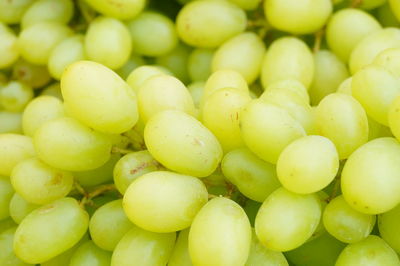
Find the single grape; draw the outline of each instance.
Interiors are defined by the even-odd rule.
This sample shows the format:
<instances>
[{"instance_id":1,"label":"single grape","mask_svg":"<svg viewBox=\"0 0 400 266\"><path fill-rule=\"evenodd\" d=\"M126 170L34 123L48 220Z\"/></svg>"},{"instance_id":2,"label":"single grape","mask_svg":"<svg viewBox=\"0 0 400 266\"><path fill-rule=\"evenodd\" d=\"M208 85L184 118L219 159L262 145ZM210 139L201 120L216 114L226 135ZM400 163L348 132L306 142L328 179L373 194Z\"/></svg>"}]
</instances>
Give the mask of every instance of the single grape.
<instances>
[{"instance_id":1,"label":"single grape","mask_svg":"<svg viewBox=\"0 0 400 266\"><path fill-rule=\"evenodd\" d=\"M102 14L120 19L122 20L131 19L138 15L145 8L146 2L145 0L115 0L111 1L107 0L85 0L94 9Z\"/></svg>"},{"instance_id":2,"label":"single grape","mask_svg":"<svg viewBox=\"0 0 400 266\"><path fill-rule=\"evenodd\" d=\"M35 1L36 0L15 0L11 1L7 0L0 0L0 21L5 23L8 24L15 24L20 22L23 15L26 11Z\"/></svg>"},{"instance_id":3,"label":"single grape","mask_svg":"<svg viewBox=\"0 0 400 266\"><path fill-rule=\"evenodd\" d=\"M15 133L19 134L22 133L22 114L18 112L17 112L0 111L0 134L5 133Z\"/></svg>"},{"instance_id":4,"label":"single grape","mask_svg":"<svg viewBox=\"0 0 400 266\"><path fill-rule=\"evenodd\" d=\"M8 27L0 21L0 37L2 41L1 40L0 47L0 59L1 57L0 65L0 69L8 68L16 62L19 56L19 52L17 44L17 37L13 31Z\"/></svg>"},{"instance_id":5,"label":"single grape","mask_svg":"<svg viewBox=\"0 0 400 266\"><path fill-rule=\"evenodd\" d=\"M0 220L7 219L10 215L9 207L14 191L14 190L8 178L2 177L0 175Z\"/></svg>"},{"instance_id":6,"label":"single grape","mask_svg":"<svg viewBox=\"0 0 400 266\"><path fill-rule=\"evenodd\" d=\"M169 71L163 67L158 66L154 65L155 66L149 65L145 65L139 67L135 69L130 73L126 79L126 81L135 92L137 93L146 80L154 76L162 74L172 75Z\"/></svg>"},{"instance_id":7,"label":"single grape","mask_svg":"<svg viewBox=\"0 0 400 266\"><path fill-rule=\"evenodd\" d=\"M168 262L168 266L192 266L192 262L189 254L188 245L188 237L190 229L191 228L189 228L182 231L180 231L178 236L173 250Z\"/></svg>"},{"instance_id":8,"label":"single grape","mask_svg":"<svg viewBox=\"0 0 400 266\"><path fill-rule=\"evenodd\" d=\"M13 244L15 232L17 228L13 227L0 233L0 265L25 266L33 265L34 264L29 264L22 261L21 259L16 256L13 250Z\"/></svg>"},{"instance_id":9,"label":"single grape","mask_svg":"<svg viewBox=\"0 0 400 266\"><path fill-rule=\"evenodd\" d=\"M0 88L0 104L5 110L13 112L18 112L22 111L28 103L34 96L32 88L22 82L16 81L11 81L3 87Z\"/></svg>"},{"instance_id":10,"label":"single grape","mask_svg":"<svg viewBox=\"0 0 400 266\"><path fill-rule=\"evenodd\" d=\"M192 51L189 56L188 61L188 72L189 76L192 81L206 81L209 76L210 76L211 72L211 64L215 50L213 49L201 48L197 48Z\"/></svg>"},{"instance_id":11,"label":"single grape","mask_svg":"<svg viewBox=\"0 0 400 266\"><path fill-rule=\"evenodd\" d=\"M88 241L80 245L75 251L72 255L69 266L93 265L100 266L109 266L111 262L111 257L112 253L107 251L103 250L95 245L92 240L88 240Z\"/></svg>"},{"instance_id":12,"label":"single grape","mask_svg":"<svg viewBox=\"0 0 400 266\"><path fill-rule=\"evenodd\" d=\"M31 203L27 201L18 194L14 193L13 197L12 197L9 205L10 215L13 220L18 224L20 224L25 217L34 210L41 206Z\"/></svg>"},{"instance_id":13,"label":"single grape","mask_svg":"<svg viewBox=\"0 0 400 266\"><path fill-rule=\"evenodd\" d=\"M51 78L50 74L49 74L46 66L41 66L34 64L28 62L21 59L16 62L13 66L12 78L21 81L35 89L40 88L44 86L50 82Z\"/></svg>"}]
</instances>

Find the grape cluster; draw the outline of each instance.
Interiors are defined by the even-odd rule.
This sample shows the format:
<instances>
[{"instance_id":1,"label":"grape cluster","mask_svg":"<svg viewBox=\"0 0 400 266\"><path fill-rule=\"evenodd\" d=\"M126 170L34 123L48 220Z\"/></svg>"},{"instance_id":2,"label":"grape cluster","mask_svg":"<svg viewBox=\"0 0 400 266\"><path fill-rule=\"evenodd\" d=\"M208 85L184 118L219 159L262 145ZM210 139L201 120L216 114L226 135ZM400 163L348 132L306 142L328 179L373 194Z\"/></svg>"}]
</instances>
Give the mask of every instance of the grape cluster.
<instances>
[{"instance_id":1,"label":"grape cluster","mask_svg":"<svg viewBox=\"0 0 400 266\"><path fill-rule=\"evenodd\" d=\"M0 0L0 266L42 265L47 266L396 266L400 263L400 0Z\"/></svg>"}]
</instances>

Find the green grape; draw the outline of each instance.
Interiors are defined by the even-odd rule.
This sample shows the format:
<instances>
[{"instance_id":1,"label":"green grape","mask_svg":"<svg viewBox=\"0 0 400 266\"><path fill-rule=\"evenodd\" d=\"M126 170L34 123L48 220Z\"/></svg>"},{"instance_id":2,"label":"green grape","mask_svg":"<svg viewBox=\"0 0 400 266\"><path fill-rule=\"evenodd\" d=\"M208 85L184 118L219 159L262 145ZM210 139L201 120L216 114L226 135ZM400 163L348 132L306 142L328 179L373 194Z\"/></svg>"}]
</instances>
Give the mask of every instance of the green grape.
<instances>
[{"instance_id":1,"label":"green grape","mask_svg":"<svg viewBox=\"0 0 400 266\"><path fill-rule=\"evenodd\" d=\"M17 225L12 218L9 217L9 218L4 219L0 220L0 234L5 231L13 227L17 226Z\"/></svg>"},{"instance_id":2,"label":"green grape","mask_svg":"<svg viewBox=\"0 0 400 266\"><path fill-rule=\"evenodd\" d=\"M400 265L399 257L391 247L383 240L379 236L370 235L365 239L356 243L348 245L340 254L336 262L335 266L362 265L375 265L396 266Z\"/></svg>"},{"instance_id":3,"label":"green grape","mask_svg":"<svg viewBox=\"0 0 400 266\"><path fill-rule=\"evenodd\" d=\"M215 50L214 49L200 48L195 48L190 54L188 58L188 72L189 76L192 81L206 81L209 76L210 76L211 72L211 65Z\"/></svg>"},{"instance_id":4,"label":"green grape","mask_svg":"<svg viewBox=\"0 0 400 266\"><path fill-rule=\"evenodd\" d=\"M106 251L101 249L94 244L92 240L88 240L77 248L73 254L70 261L70 266L94 265L99 266L109 266L111 262L111 252Z\"/></svg>"},{"instance_id":5,"label":"green grape","mask_svg":"<svg viewBox=\"0 0 400 266\"><path fill-rule=\"evenodd\" d=\"M297 102L302 103L306 105L309 104L310 101L307 89L301 82L296 80L297 79L284 79L272 83L266 87L265 86L265 91L275 91L270 93L283 93L289 96L293 100ZM263 98L262 94L260 98Z\"/></svg>"},{"instance_id":6,"label":"green grape","mask_svg":"<svg viewBox=\"0 0 400 266\"><path fill-rule=\"evenodd\" d=\"M32 25L32 26L22 30L19 36L18 43L19 50L22 58L31 63L39 65L43 65L47 64L51 53L56 46L63 40L72 35L72 30L66 26L60 23L54 22L39 22Z\"/></svg>"},{"instance_id":7,"label":"green grape","mask_svg":"<svg viewBox=\"0 0 400 266\"><path fill-rule=\"evenodd\" d=\"M360 5L359 8L361 8L367 10L371 10L381 6L386 3L386 0L363 0Z\"/></svg>"},{"instance_id":8,"label":"green grape","mask_svg":"<svg viewBox=\"0 0 400 266\"><path fill-rule=\"evenodd\" d=\"M262 202L276 189L281 186L277 178L275 166L260 159L247 149L243 148L231 151L226 154L221 164L222 171L227 180L234 184L243 195L255 201Z\"/></svg>"},{"instance_id":9,"label":"green grape","mask_svg":"<svg viewBox=\"0 0 400 266\"><path fill-rule=\"evenodd\" d=\"M371 64L375 58L378 54L386 49L400 47L400 29L394 28L384 28L386 29L377 30L367 35L359 41L352 51L350 56L349 65L350 71L353 75L360 70L365 67Z\"/></svg>"},{"instance_id":10,"label":"green grape","mask_svg":"<svg viewBox=\"0 0 400 266\"><path fill-rule=\"evenodd\" d=\"M179 36L183 41L192 46L206 48L211 48L219 46L228 39L244 31L246 24L246 15L244 11L235 5L227 1L203 0L205 1L196 1L186 4L179 12L176 21L176 25Z\"/></svg>"},{"instance_id":11,"label":"green grape","mask_svg":"<svg viewBox=\"0 0 400 266\"><path fill-rule=\"evenodd\" d=\"M6 219L10 216L9 209L9 204L13 195L14 191L14 190L8 178L0 177L0 220Z\"/></svg>"},{"instance_id":12,"label":"green grape","mask_svg":"<svg viewBox=\"0 0 400 266\"><path fill-rule=\"evenodd\" d=\"M0 111L0 134L5 133L22 133L22 114L18 112L17 112Z\"/></svg>"},{"instance_id":13,"label":"green grape","mask_svg":"<svg viewBox=\"0 0 400 266\"><path fill-rule=\"evenodd\" d=\"M229 199L221 197L217 197L209 201L200 211L196 216L190 229L188 243L190 256L194 265L202 266L215 265L226 265L235 266L244 265L248 257L251 243L251 226L244 210L235 202Z\"/></svg>"},{"instance_id":14,"label":"green grape","mask_svg":"<svg viewBox=\"0 0 400 266\"><path fill-rule=\"evenodd\" d=\"M393 135L390 128L383 125L368 117L368 121L369 133L368 140L370 140L383 137L393 137Z\"/></svg>"},{"instance_id":15,"label":"green grape","mask_svg":"<svg viewBox=\"0 0 400 266\"><path fill-rule=\"evenodd\" d=\"M374 65L378 65L383 67L394 75L398 77L400 77L400 65L398 62L400 58L400 48L388 48L379 53L375 58L373 62Z\"/></svg>"},{"instance_id":16,"label":"green grape","mask_svg":"<svg viewBox=\"0 0 400 266\"><path fill-rule=\"evenodd\" d=\"M116 247L112 255L111 266L131 266L133 262L137 265L146 266L162 266L166 265L174 247L176 237L176 233L155 233L146 231L137 227L135 227L126 233Z\"/></svg>"},{"instance_id":17,"label":"green grape","mask_svg":"<svg viewBox=\"0 0 400 266\"><path fill-rule=\"evenodd\" d=\"M36 158L30 158L21 162L15 166L10 177L11 182L16 192L28 202L36 204L47 204L55 200L65 197L71 190L73 183L73 177L71 173L56 169L42 162Z\"/></svg>"},{"instance_id":18,"label":"green grape","mask_svg":"<svg viewBox=\"0 0 400 266\"><path fill-rule=\"evenodd\" d=\"M352 96L352 77L348 77L340 83L336 90L337 93L341 93L346 94L350 96Z\"/></svg>"},{"instance_id":19,"label":"green grape","mask_svg":"<svg viewBox=\"0 0 400 266\"><path fill-rule=\"evenodd\" d=\"M126 81L130 86L136 93L138 92L140 87L150 78L158 75L165 74L169 75L171 74L168 70L163 67L154 65L143 65L133 70L128 76L126 80Z\"/></svg>"},{"instance_id":20,"label":"green grape","mask_svg":"<svg viewBox=\"0 0 400 266\"><path fill-rule=\"evenodd\" d=\"M306 242L313 234L317 228L320 221L321 213L321 208L320 199L314 194L301 195L290 192L282 187L274 191L263 203L257 214L255 222L255 229L257 236L260 241L266 248L277 251L288 251L297 248Z\"/></svg>"},{"instance_id":21,"label":"green grape","mask_svg":"<svg viewBox=\"0 0 400 266\"><path fill-rule=\"evenodd\" d=\"M215 135L225 152L238 148L243 147L244 145L241 135L239 122L243 108L251 101L251 99L248 93L232 88L225 88L216 91L206 99L203 106L201 115L203 124Z\"/></svg>"},{"instance_id":22,"label":"green grape","mask_svg":"<svg viewBox=\"0 0 400 266\"><path fill-rule=\"evenodd\" d=\"M37 130L34 137L35 146L39 159L53 167L69 171L85 171L94 169L99 167L109 160L111 148L111 141L107 136L92 130L71 118L65 117L52 120L46 123Z\"/></svg>"},{"instance_id":23,"label":"green grape","mask_svg":"<svg viewBox=\"0 0 400 266\"><path fill-rule=\"evenodd\" d=\"M325 97L319 104L316 109L316 125L318 134L331 140L335 145L340 159L346 159L360 146L368 141L368 121L364 110L360 104L351 96L341 93L334 93Z\"/></svg>"},{"instance_id":24,"label":"green grape","mask_svg":"<svg viewBox=\"0 0 400 266\"><path fill-rule=\"evenodd\" d=\"M222 158L222 149L216 137L205 127L201 123L191 116L181 111L171 110L167 110L157 114L150 119L145 127L144 136L145 142L150 153L156 160L169 169L180 173L200 177L204 177L210 175L217 167Z\"/></svg>"},{"instance_id":25,"label":"green grape","mask_svg":"<svg viewBox=\"0 0 400 266\"><path fill-rule=\"evenodd\" d=\"M145 150L126 154L122 158L121 157L115 165L113 172L114 180L115 185L119 192L123 195L130 184L137 178L147 173L154 171L160 170L161 166L151 155L146 149Z\"/></svg>"},{"instance_id":26,"label":"green grape","mask_svg":"<svg viewBox=\"0 0 400 266\"><path fill-rule=\"evenodd\" d=\"M23 15L21 22L21 27L25 28L39 22L56 22L63 23L67 24L73 16L74 10L73 2L70 0L39 0L32 4L28 9Z\"/></svg>"},{"instance_id":27,"label":"green grape","mask_svg":"<svg viewBox=\"0 0 400 266\"><path fill-rule=\"evenodd\" d=\"M296 139L305 136L306 134L301 124L292 117L287 111L282 108L272 104L266 103L261 100L253 100L243 109L240 122L242 138L249 149L262 159L268 162L275 164L277 161L280 154L286 146Z\"/></svg>"},{"instance_id":28,"label":"green grape","mask_svg":"<svg viewBox=\"0 0 400 266\"><path fill-rule=\"evenodd\" d=\"M369 116L376 121L388 127L388 114L391 103L392 104L396 97L400 95L400 82L398 78L381 66L375 65L370 65L360 70L353 76L352 83L352 94L355 99L360 102Z\"/></svg>"},{"instance_id":29,"label":"green grape","mask_svg":"<svg viewBox=\"0 0 400 266\"><path fill-rule=\"evenodd\" d=\"M85 36L84 45L85 52L89 60L98 62L112 69L117 69L123 66L129 59L132 49L132 40L128 28L120 21L116 19L107 17L96 17L90 24Z\"/></svg>"},{"instance_id":30,"label":"green grape","mask_svg":"<svg viewBox=\"0 0 400 266\"><path fill-rule=\"evenodd\" d=\"M15 24L20 22L22 17L25 12L35 1L36 0L11 0L13 1L5 0L0 0L0 21L7 24Z\"/></svg>"},{"instance_id":31,"label":"green grape","mask_svg":"<svg viewBox=\"0 0 400 266\"><path fill-rule=\"evenodd\" d=\"M41 66L33 64L23 60L19 60L14 64L13 69L12 78L24 83L33 88L36 89L44 86L50 82L51 78L50 74L49 74L46 66Z\"/></svg>"},{"instance_id":32,"label":"green grape","mask_svg":"<svg viewBox=\"0 0 400 266\"><path fill-rule=\"evenodd\" d=\"M118 134L127 131L133 127L138 119L138 114L135 94L125 82L114 72L101 64L89 61L79 61L70 65L63 74L61 80L61 88L67 109L69 114L90 127L102 132Z\"/></svg>"},{"instance_id":33,"label":"green grape","mask_svg":"<svg viewBox=\"0 0 400 266\"><path fill-rule=\"evenodd\" d=\"M18 163L28 158L35 156L35 150L31 138L23 135L8 133L0 134L0 175L10 176L13 169Z\"/></svg>"},{"instance_id":34,"label":"green grape","mask_svg":"<svg viewBox=\"0 0 400 266\"><path fill-rule=\"evenodd\" d=\"M389 108L388 117L390 129L394 136L398 139L400 139L400 123L399 119L400 115L400 97L396 97L396 98L390 106Z\"/></svg>"},{"instance_id":35,"label":"green grape","mask_svg":"<svg viewBox=\"0 0 400 266\"><path fill-rule=\"evenodd\" d=\"M380 236L397 252L399 253L400 251L400 231L398 226L398 222L400 217L400 205L397 206L389 211L379 215L378 218L378 224Z\"/></svg>"},{"instance_id":36,"label":"green grape","mask_svg":"<svg viewBox=\"0 0 400 266\"><path fill-rule=\"evenodd\" d=\"M368 214L377 214L386 212L393 208L400 203L400 145L398 141L393 138L378 138L365 144L352 153L346 162L343 169L341 179L341 187L344 198L351 207L360 212Z\"/></svg>"},{"instance_id":37,"label":"green grape","mask_svg":"<svg viewBox=\"0 0 400 266\"><path fill-rule=\"evenodd\" d=\"M40 206L39 205L31 203L27 201L17 193L14 193L14 194L11 199L9 206L9 210L11 218L16 222L14 223L20 224L25 217L34 210L38 208Z\"/></svg>"},{"instance_id":38,"label":"green grape","mask_svg":"<svg viewBox=\"0 0 400 266\"><path fill-rule=\"evenodd\" d=\"M49 58L48 65L49 72L55 79L59 80L67 66L72 63L85 59L84 42L84 37L81 35L74 35L60 42L54 49L51 53Z\"/></svg>"},{"instance_id":39,"label":"green grape","mask_svg":"<svg viewBox=\"0 0 400 266\"><path fill-rule=\"evenodd\" d=\"M327 24L326 33L326 37L327 43L332 52L333 52L343 61L347 63L353 50L362 39L375 31L378 31L381 27L378 21L373 16L366 12L358 9L350 8L346 8L334 13Z\"/></svg>"},{"instance_id":40,"label":"green grape","mask_svg":"<svg viewBox=\"0 0 400 266\"><path fill-rule=\"evenodd\" d=\"M394 13L391 9L389 1L386 2L386 3L380 6L377 10L377 17L381 24L385 27L398 27L400 24L396 17Z\"/></svg>"},{"instance_id":41,"label":"green grape","mask_svg":"<svg viewBox=\"0 0 400 266\"><path fill-rule=\"evenodd\" d=\"M58 98L59 100L63 100L63 98L61 92L60 84L57 82L46 87L41 91L40 96L50 96Z\"/></svg>"},{"instance_id":42,"label":"green grape","mask_svg":"<svg viewBox=\"0 0 400 266\"><path fill-rule=\"evenodd\" d=\"M116 70L116 73L120 75L120 77L126 80L131 72L137 68L141 66L146 64L145 60L141 56L133 54L124 65L120 68Z\"/></svg>"},{"instance_id":43,"label":"green grape","mask_svg":"<svg viewBox=\"0 0 400 266\"><path fill-rule=\"evenodd\" d=\"M23 266L34 265L32 264L28 264L19 259L15 254L13 250L13 244L16 227L14 227L0 233L0 265L8 266Z\"/></svg>"},{"instance_id":44,"label":"green grape","mask_svg":"<svg viewBox=\"0 0 400 266\"><path fill-rule=\"evenodd\" d=\"M195 107L199 107L202 99L205 86L205 82L203 81L196 81L198 82L194 82L188 85L187 88L189 91L192 97Z\"/></svg>"},{"instance_id":45,"label":"green grape","mask_svg":"<svg viewBox=\"0 0 400 266\"><path fill-rule=\"evenodd\" d=\"M261 71L261 79L263 87L267 87L273 82L286 79L292 79L300 81L306 88L309 88L312 82L314 74L314 60L311 51L304 42L297 38L293 37L283 37L274 41L270 46L263 60Z\"/></svg>"},{"instance_id":46,"label":"green grape","mask_svg":"<svg viewBox=\"0 0 400 266\"><path fill-rule=\"evenodd\" d=\"M175 76L184 83L187 83L189 80L189 76L187 67L188 63L188 59L191 52L191 48L183 44L178 43L172 51L167 54L160 56L156 58L156 63L161 66L168 69Z\"/></svg>"},{"instance_id":47,"label":"green grape","mask_svg":"<svg viewBox=\"0 0 400 266\"><path fill-rule=\"evenodd\" d=\"M1 57L0 65L0 69L8 68L16 62L19 56L19 53L17 43L17 37L11 29L6 26L8 25L3 24L0 19L0 39L2 40L0 44L0 59Z\"/></svg>"},{"instance_id":48,"label":"green grape","mask_svg":"<svg viewBox=\"0 0 400 266\"><path fill-rule=\"evenodd\" d=\"M388 0L391 10L397 19L399 22L400 20L400 3L398 1L394 0Z\"/></svg>"},{"instance_id":49,"label":"green grape","mask_svg":"<svg viewBox=\"0 0 400 266\"><path fill-rule=\"evenodd\" d=\"M34 96L32 88L22 82L16 81L11 81L3 87L0 88L0 104L5 110L13 112L18 112L23 110L28 103Z\"/></svg>"},{"instance_id":50,"label":"green grape","mask_svg":"<svg viewBox=\"0 0 400 266\"><path fill-rule=\"evenodd\" d=\"M85 0L89 5L97 11L104 15L117 18L122 20L131 19L138 15L144 8L146 4L146 0L115 0L111 1L107 0Z\"/></svg>"},{"instance_id":51,"label":"green grape","mask_svg":"<svg viewBox=\"0 0 400 266\"><path fill-rule=\"evenodd\" d=\"M349 75L346 65L334 54L327 50L320 50L314 54L314 58L315 70L313 82L312 82L309 93L311 98L311 104L316 105L327 95L336 92L338 87Z\"/></svg>"},{"instance_id":52,"label":"green grape","mask_svg":"<svg viewBox=\"0 0 400 266\"><path fill-rule=\"evenodd\" d=\"M192 266L192 262L189 254L188 247L188 237L190 229L190 228L180 231L180 232L178 236L173 250L168 262L168 266Z\"/></svg>"},{"instance_id":53,"label":"green grape","mask_svg":"<svg viewBox=\"0 0 400 266\"><path fill-rule=\"evenodd\" d=\"M88 215L79 205L75 199L71 198L64 198L41 207L35 210L25 217L19 226L15 234L14 243L14 250L17 256L28 263L42 263L56 256L69 249L79 241L87 229L89 220Z\"/></svg>"},{"instance_id":54,"label":"green grape","mask_svg":"<svg viewBox=\"0 0 400 266\"><path fill-rule=\"evenodd\" d=\"M247 11L251 10L255 10L259 5L262 1L263 0L228 0L231 2L235 4L241 8Z\"/></svg>"},{"instance_id":55,"label":"green grape","mask_svg":"<svg viewBox=\"0 0 400 266\"><path fill-rule=\"evenodd\" d=\"M140 176L129 186L124 195L123 206L126 214L131 221L136 225L151 232L164 233L179 231L189 227L197 213L208 200L208 193L204 184L197 178L165 171L156 171Z\"/></svg>"},{"instance_id":56,"label":"green grape","mask_svg":"<svg viewBox=\"0 0 400 266\"><path fill-rule=\"evenodd\" d=\"M167 17L161 14L153 12L145 11L138 15L132 20L128 22L128 27L130 31L135 52L142 55L149 56L159 56L167 54L177 45L178 40L176 31L173 22Z\"/></svg>"},{"instance_id":57,"label":"green grape","mask_svg":"<svg viewBox=\"0 0 400 266\"><path fill-rule=\"evenodd\" d=\"M234 37L223 43L216 51L213 56L212 63L212 71L214 72L218 70L231 69L240 73L246 80L250 84L254 82L258 77L260 73L262 63L266 48L261 38L256 34L252 32L245 32Z\"/></svg>"}]
</instances>

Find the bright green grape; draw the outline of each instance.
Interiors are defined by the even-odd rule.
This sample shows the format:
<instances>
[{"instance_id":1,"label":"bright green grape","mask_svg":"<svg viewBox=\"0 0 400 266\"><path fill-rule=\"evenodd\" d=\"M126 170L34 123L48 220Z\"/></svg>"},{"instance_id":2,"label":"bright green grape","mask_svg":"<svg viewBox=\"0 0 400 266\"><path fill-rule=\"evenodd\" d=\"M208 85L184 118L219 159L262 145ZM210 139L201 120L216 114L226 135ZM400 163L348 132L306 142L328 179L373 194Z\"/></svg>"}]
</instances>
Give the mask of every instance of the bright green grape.
<instances>
[{"instance_id":1,"label":"bright green grape","mask_svg":"<svg viewBox=\"0 0 400 266\"><path fill-rule=\"evenodd\" d=\"M13 197L11 199L9 206L10 215L13 220L18 224L21 223L24 218L31 212L39 207L39 205L31 203L30 203L23 198L18 194L14 193Z\"/></svg>"},{"instance_id":2,"label":"bright green grape","mask_svg":"<svg viewBox=\"0 0 400 266\"><path fill-rule=\"evenodd\" d=\"M385 50L384 50L376 56L373 62L373 64L381 66L393 74L398 77L400 76L400 66L399 62L400 58L400 48L389 48Z\"/></svg>"},{"instance_id":3,"label":"bright green grape","mask_svg":"<svg viewBox=\"0 0 400 266\"><path fill-rule=\"evenodd\" d=\"M188 237L190 229L191 228L189 228L182 231L180 231L178 236L173 250L168 262L168 266L192 266L192 262L189 254L188 247Z\"/></svg>"},{"instance_id":4,"label":"bright green grape","mask_svg":"<svg viewBox=\"0 0 400 266\"><path fill-rule=\"evenodd\" d=\"M158 66L145 65L137 68L132 71L127 78L126 81L130 86L136 93L138 92L140 87L144 84L146 80L157 75L166 74L168 75L171 74L168 70L162 67Z\"/></svg>"},{"instance_id":5,"label":"bright green grape","mask_svg":"<svg viewBox=\"0 0 400 266\"><path fill-rule=\"evenodd\" d=\"M12 198L14 191L14 190L8 179L9 178L0 177L0 220L2 220L10 216L9 209L9 204Z\"/></svg>"},{"instance_id":6,"label":"bright green grape","mask_svg":"<svg viewBox=\"0 0 400 266\"><path fill-rule=\"evenodd\" d=\"M400 251L400 231L398 226L398 222L400 218L400 205L398 205L398 206L385 213L379 215L378 218L378 224L380 236L397 252L399 253Z\"/></svg>"},{"instance_id":7,"label":"bright green grape","mask_svg":"<svg viewBox=\"0 0 400 266\"><path fill-rule=\"evenodd\" d=\"M192 81L206 81L209 76L210 76L211 72L211 64L215 50L213 49L202 48L198 48L193 50L189 56L188 61L188 72L189 76Z\"/></svg>"},{"instance_id":8,"label":"bright green grape","mask_svg":"<svg viewBox=\"0 0 400 266\"><path fill-rule=\"evenodd\" d=\"M25 263L16 256L13 250L13 244L16 227L14 227L2 232L0 232L0 265L8 266L23 266L34 265Z\"/></svg>"},{"instance_id":9,"label":"bright green grape","mask_svg":"<svg viewBox=\"0 0 400 266\"><path fill-rule=\"evenodd\" d=\"M120 68L116 70L116 73L120 75L122 78L126 80L131 72L140 66L144 65L146 64L145 60L141 56L134 54L131 55L131 56L125 64Z\"/></svg>"},{"instance_id":10,"label":"bright green grape","mask_svg":"<svg viewBox=\"0 0 400 266\"><path fill-rule=\"evenodd\" d=\"M18 112L17 112L0 111L0 134L5 133L22 133L22 114Z\"/></svg>"},{"instance_id":11,"label":"bright green grape","mask_svg":"<svg viewBox=\"0 0 400 266\"><path fill-rule=\"evenodd\" d=\"M10 66L14 64L17 60L19 56L19 54L17 42L17 37L13 31L4 24L2 23L0 18L0 39L2 40L0 44L0 59L1 57L0 65L0 69L8 68Z\"/></svg>"},{"instance_id":12,"label":"bright green grape","mask_svg":"<svg viewBox=\"0 0 400 266\"><path fill-rule=\"evenodd\" d=\"M70 266L94 265L99 266L109 266L111 262L111 252L103 250L96 246L93 242L89 240L78 247L71 257Z\"/></svg>"},{"instance_id":13,"label":"bright green grape","mask_svg":"<svg viewBox=\"0 0 400 266\"><path fill-rule=\"evenodd\" d=\"M0 104L5 110L13 112L18 112L23 110L28 103L34 96L32 88L22 82L16 81L11 81L3 87L0 87Z\"/></svg>"},{"instance_id":14,"label":"bright green grape","mask_svg":"<svg viewBox=\"0 0 400 266\"><path fill-rule=\"evenodd\" d=\"M22 17L25 12L35 1L36 0L11 0L13 1L5 0L0 0L0 21L7 24L15 24L20 22Z\"/></svg>"},{"instance_id":15,"label":"bright green grape","mask_svg":"<svg viewBox=\"0 0 400 266\"><path fill-rule=\"evenodd\" d=\"M13 69L12 78L20 81L35 89L40 88L44 86L50 82L51 78L50 74L49 74L46 66L41 66L30 63L21 59L14 64Z\"/></svg>"},{"instance_id":16,"label":"bright green grape","mask_svg":"<svg viewBox=\"0 0 400 266\"><path fill-rule=\"evenodd\" d=\"M117 18L122 20L131 19L138 15L144 8L146 4L146 0L115 0L111 1L107 0L86 0L87 3L97 11L105 15Z\"/></svg>"}]
</instances>

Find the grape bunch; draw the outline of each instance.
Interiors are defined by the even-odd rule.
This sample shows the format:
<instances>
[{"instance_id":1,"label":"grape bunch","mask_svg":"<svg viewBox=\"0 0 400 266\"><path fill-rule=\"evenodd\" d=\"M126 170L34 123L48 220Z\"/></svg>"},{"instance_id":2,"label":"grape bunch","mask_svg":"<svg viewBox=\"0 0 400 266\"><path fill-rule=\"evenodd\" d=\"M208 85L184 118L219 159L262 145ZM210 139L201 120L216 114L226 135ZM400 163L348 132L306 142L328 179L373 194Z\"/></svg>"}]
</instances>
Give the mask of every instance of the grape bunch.
<instances>
[{"instance_id":1,"label":"grape bunch","mask_svg":"<svg viewBox=\"0 0 400 266\"><path fill-rule=\"evenodd\" d=\"M400 0L0 0L0 266L40 265L45 266L371 266L400 266Z\"/></svg>"}]
</instances>

